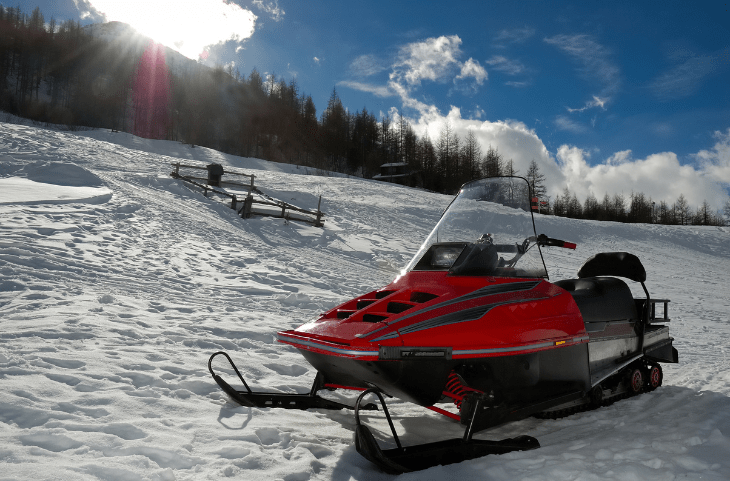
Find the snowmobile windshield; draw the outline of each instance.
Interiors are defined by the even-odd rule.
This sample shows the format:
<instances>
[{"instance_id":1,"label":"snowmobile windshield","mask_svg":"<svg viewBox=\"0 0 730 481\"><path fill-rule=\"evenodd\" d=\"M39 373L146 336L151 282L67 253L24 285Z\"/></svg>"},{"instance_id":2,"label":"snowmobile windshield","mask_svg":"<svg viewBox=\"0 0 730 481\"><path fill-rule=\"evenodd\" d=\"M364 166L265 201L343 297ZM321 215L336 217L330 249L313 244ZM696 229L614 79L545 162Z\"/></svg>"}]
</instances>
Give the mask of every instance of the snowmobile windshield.
<instances>
[{"instance_id":1,"label":"snowmobile windshield","mask_svg":"<svg viewBox=\"0 0 730 481\"><path fill-rule=\"evenodd\" d=\"M520 177L495 177L470 182L464 185L457 196L448 207L435 227L405 270L449 271L450 275L540 278L548 276L537 241L530 202L529 185L525 179Z\"/></svg>"}]
</instances>

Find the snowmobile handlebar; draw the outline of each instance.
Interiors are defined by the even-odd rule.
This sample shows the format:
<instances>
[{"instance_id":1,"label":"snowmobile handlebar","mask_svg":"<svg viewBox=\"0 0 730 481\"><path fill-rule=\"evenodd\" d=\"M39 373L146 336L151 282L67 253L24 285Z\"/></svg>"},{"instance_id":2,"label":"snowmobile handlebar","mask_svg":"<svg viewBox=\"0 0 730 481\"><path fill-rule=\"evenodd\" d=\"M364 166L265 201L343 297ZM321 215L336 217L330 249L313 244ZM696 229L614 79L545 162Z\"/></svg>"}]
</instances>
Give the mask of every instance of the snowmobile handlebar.
<instances>
[{"instance_id":1,"label":"snowmobile handlebar","mask_svg":"<svg viewBox=\"0 0 730 481\"><path fill-rule=\"evenodd\" d=\"M561 247L575 250L577 246L575 243L573 243L557 239L547 237L544 233L537 236L537 243L542 247L546 246L550 246Z\"/></svg>"}]
</instances>

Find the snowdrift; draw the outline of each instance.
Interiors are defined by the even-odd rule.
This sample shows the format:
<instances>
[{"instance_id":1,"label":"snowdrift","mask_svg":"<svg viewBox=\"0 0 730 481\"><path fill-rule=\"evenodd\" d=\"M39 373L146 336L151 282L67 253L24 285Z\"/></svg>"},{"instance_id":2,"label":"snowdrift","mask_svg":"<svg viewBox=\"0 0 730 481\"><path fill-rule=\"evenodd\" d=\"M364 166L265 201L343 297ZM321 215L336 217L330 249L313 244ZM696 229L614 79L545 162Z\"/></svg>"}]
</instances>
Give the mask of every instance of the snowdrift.
<instances>
[{"instance_id":1,"label":"snowdrift","mask_svg":"<svg viewBox=\"0 0 730 481\"><path fill-rule=\"evenodd\" d=\"M0 123L0 458L5 479L53 479L158 480L219 478L305 480L391 479L357 454L352 443L354 420L350 412L270 411L240 407L228 401L206 372L207 357L216 350L229 350L255 387L306 392L315 373L294 350L273 341L275 331L296 326L341 301L389 283L412 256L451 198L386 184L341 177L306 175L307 169L226 155L207 149L101 131L70 133ZM540 450L496 456L404 475L400 479L531 479L641 480L730 479L730 360L728 228L613 224L540 216L535 219L541 232L578 243L577 252L545 251L551 279L573 277L585 258L602 251L628 251L638 254L648 271L647 288L670 299L671 330L681 363L665 367L665 385L655 391L602 408L557 420L527 419L478 434L495 440L527 433L541 440ZM323 229L276 219L241 220L226 204L206 197L169 177L169 162L182 158L251 170L267 193L305 208L315 208L320 193L328 220ZM392 401L392 414L404 442L460 436L462 428L418 407ZM367 422L378 427L378 415Z\"/></svg>"}]
</instances>

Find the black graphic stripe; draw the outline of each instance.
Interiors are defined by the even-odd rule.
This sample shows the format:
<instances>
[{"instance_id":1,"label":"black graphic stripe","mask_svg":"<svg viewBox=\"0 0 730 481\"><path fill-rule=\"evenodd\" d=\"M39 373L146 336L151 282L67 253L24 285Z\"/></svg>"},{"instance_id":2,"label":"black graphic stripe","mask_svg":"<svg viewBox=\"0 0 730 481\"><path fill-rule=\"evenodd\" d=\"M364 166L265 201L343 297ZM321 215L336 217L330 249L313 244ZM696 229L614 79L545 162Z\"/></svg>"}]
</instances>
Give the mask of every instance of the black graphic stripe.
<instances>
[{"instance_id":1,"label":"black graphic stripe","mask_svg":"<svg viewBox=\"0 0 730 481\"><path fill-rule=\"evenodd\" d=\"M529 281L521 282L507 283L487 286L450 300L436 304L428 308L411 313L393 321L384 326L369 333L368 337L373 335L382 330L392 326L397 323L415 316L456 304L471 300L489 296L514 292L519 292L534 289L541 281ZM377 339L373 339L372 342L382 340L386 337L384 336Z\"/></svg>"}]
</instances>

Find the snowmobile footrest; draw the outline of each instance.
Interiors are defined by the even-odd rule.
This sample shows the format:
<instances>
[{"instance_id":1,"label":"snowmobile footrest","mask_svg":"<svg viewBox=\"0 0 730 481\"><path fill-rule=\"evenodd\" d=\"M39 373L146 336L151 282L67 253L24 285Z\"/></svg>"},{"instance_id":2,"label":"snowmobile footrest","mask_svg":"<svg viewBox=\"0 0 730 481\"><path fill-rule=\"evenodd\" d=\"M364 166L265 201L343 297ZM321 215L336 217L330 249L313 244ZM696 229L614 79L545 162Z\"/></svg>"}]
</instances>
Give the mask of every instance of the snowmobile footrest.
<instances>
[{"instance_id":1,"label":"snowmobile footrest","mask_svg":"<svg viewBox=\"0 0 730 481\"><path fill-rule=\"evenodd\" d=\"M530 436L520 436L499 441L479 440L472 439L471 435L473 426L469 426L463 438L458 438L406 447L402 446L395 430L386 405L380 392L374 389L369 389L359 396L355 406L356 427L355 440L356 450L364 457L376 465L385 472L391 474L398 474L426 469L434 466L451 464L477 458L491 454L502 454L514 451L521 451L535 449L540 447L538 440ZM370 393L376 394L380 401L395 440L397 447L392 449L382 450L367 426L360 423L359 414L360 403L364 396Z\"/></svg>"},{"instance_id":2,"label":"snowmobile footrest","mask_svg":"<svg viewBox=\"0 0 730 481\"><path fill-rule=\"evenodd\" d=\"M334 410L353 409L353 407L345 404L323 398L317 395L317 391L325 386L322 377L318 374L309 393L305 394L295 394L260 392L253 392L249 387L237 368L227 353L221 351L213 354L209 359L209 371L220 388L235 401L244 406L251 407L270 408L299 409L303 410L314 408ZM212 360L219 355L223 355L227 359L246 389L246 391L240 391L235 389L212 370ZM369 404L361 408L368 410L378 410L374 404Z\"/></svg>"}]
</instances>

